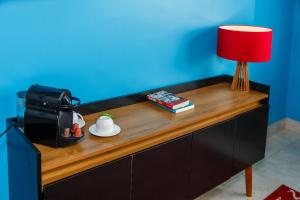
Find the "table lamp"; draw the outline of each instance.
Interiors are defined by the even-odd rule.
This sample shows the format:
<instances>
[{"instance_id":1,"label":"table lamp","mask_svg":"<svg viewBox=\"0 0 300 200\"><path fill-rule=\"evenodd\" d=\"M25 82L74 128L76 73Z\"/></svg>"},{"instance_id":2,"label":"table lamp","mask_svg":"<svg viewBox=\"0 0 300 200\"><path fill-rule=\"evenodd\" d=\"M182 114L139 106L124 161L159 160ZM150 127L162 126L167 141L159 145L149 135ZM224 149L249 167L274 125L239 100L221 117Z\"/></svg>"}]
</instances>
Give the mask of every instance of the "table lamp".
<instances>
[{"instance_id":1,"label":"table lamp","mask_svg":"<svg viewBox=\"0 0 300 200\"><path fill-rule=\"evenodd\" d=\"M218 42L217 55L223 58L237 61L237 65L233 79L231 87L233 90L248 91L250 90L248 75L248 66L247 62L264 62L269 61L271 57L272 35L272 29L262 27L250 26L231 25L229 26L220 26L218 30Z\"/></svg>"}]
</instances>

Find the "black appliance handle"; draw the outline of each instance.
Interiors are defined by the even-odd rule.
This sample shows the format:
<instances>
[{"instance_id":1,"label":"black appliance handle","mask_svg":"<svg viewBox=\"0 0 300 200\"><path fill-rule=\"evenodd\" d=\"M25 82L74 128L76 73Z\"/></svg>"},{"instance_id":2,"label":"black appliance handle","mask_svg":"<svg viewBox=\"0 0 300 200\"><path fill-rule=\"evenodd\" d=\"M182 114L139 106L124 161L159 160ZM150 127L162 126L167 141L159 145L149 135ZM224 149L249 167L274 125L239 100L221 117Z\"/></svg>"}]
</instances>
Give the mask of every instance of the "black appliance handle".
<instances>
[{"instance_id":1,"label":"black appliance handle","mask_svg":"<svg viewBox=\"0 0 300 200\"><path fill-rule=\"evenodd\" d=\"M71 97L71 100L73 100L77 101L77 103L69 105L61 105L60 108L64 109L68 109L75 108L80 105L80 99L76 97Z\"/></svg>"}]
</instances>

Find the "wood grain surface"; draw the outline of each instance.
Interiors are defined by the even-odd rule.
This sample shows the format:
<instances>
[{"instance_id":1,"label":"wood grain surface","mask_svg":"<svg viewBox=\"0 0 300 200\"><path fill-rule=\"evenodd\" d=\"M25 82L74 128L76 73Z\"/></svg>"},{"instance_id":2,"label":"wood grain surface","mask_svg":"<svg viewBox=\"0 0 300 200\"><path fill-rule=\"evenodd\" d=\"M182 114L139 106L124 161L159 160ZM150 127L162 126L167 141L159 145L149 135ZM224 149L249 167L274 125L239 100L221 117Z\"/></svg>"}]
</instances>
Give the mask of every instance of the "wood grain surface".
<instances>
[{"instance_id":1,"label":"wood grain surface","mask_svg":"<svg viewBox=\"0 0 300 200\"><path fill-rule=\"evenodd\" d=\"M261 106L260 101L269 98L267 94L262 93L255 91L246 92L238 91L231 91L229 83L221 83L214 85L178 94L181 96L187 98L196 105L194 109L182 113L174 114L148 102L144 102L105 111L110 113L115 117L114 122L120 126L122 130L120 134L116 136L108 138L97 137L89 134L88 130L89 126L94 124L100 113L96 113L84 116L87 124L84 129L86 134L85 138L77 144L63 148L53 148L37 144L34 145L41 151L41 167L42 185L44 185L99 165L122 157L175 138L209 126L233 117Z\"/></svg>"}]
</instances>

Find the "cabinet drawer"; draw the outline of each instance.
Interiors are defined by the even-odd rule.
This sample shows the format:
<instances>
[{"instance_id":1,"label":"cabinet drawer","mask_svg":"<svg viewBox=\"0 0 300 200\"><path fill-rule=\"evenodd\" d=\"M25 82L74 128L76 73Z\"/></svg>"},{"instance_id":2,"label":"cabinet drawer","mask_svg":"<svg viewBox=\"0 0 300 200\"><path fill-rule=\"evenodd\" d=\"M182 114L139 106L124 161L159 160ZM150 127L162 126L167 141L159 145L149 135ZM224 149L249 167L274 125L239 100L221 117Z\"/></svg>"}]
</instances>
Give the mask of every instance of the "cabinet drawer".
<instances>
[{"instance_id":1,"label":"cabinet drawer","mask_svg":"<svg viewBox=\"0 0 300 200\"><path fill-rule=\"evenodd\" d=\"M192 146L191 183L191 195L193 199L204 193L228 179L232 176L232 156L234 148L234 120L230 120L217 124L202 130L198 131L193 134Z\"/></svg>"},{"instance_id":2,"label":"cabinet drawer","mask_svg":"<svg viewBox=\"0 0 300 200\"><path fill-rule=\"evenodd\" d=\"M265 105L261 107L254 110L241 115L236 118L236 137L237 137L235 145L234 158L234 169L235 173L236 173L248 167L258 161L264 158L265 152L266 141L268 121L268 116L269 106Z\"/></svg>"},{"instance_id":3,"label":"cabinet drawer","mask_svg":"<svg viewBox=\"0 0 300 200\"><path fill-rule=\"evenodd\" d=\"M130 200L131 171L131 157L128 157L100 166L61 180L51 184L46 185L44 188L44 199L47 200L114 200Z\"/></svg>"},{"instance_id":4,"label":"cabinet drawer","mask_svg":"<svg viewBox=\"0 0 300 200\"><path fill-rule=\"evenodd\" d=\"M191 134L154 147L133 155L133 200L184 200L188 198L189 186L189 177L191 153Z\"/></svg>"}]
</instances>

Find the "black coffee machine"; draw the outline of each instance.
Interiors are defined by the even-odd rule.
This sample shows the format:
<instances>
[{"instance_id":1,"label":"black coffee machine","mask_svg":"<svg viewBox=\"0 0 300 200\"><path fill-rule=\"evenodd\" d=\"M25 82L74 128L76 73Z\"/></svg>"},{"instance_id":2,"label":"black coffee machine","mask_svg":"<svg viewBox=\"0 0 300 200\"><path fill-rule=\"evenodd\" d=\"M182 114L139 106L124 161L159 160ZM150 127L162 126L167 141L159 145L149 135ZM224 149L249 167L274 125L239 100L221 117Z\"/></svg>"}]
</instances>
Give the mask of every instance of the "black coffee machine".
<instances>
[{"instance_id":1,"label":"black coffee machine","mask_svg":"<svg viewBox=\"0 0 300 200\"><path fill-rule=\"evenodd\" d=\"M30 87L27 92L26 99L26 105L24 119L24 133L32 142L49 146L54 147L63 147L74 143L83 137L83 131L81 136L75 136L71 134L65 134L71 131L73 124L73 109L80 104L80 100L72 95L70 91L65 89L60 89L39 85L36 84ZM72 102L73 100L77 102L74 105Z\"/></svg>"}]
</instances>

